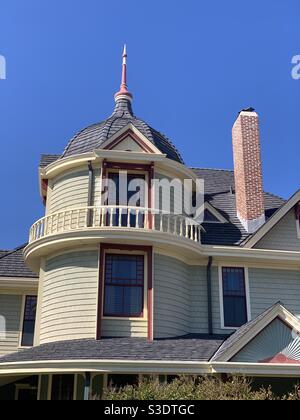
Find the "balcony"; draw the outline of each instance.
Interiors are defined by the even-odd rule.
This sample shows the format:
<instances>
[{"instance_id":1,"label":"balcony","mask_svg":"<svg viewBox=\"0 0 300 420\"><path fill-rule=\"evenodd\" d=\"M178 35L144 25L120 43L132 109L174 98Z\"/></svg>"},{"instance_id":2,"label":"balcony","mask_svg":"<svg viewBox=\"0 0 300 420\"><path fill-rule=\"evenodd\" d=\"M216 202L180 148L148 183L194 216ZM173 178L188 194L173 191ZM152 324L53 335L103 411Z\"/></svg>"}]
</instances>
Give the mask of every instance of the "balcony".
<instances>
[{"instance_id":1,"label":"balcony","mask_svg":"<svg viewBox=\"0 0 300 420\"><path fill-rule=\"evenodd\" d=\"M90 207L66 209L66 210L48 215L36 222L31 228L30 232L29 243L31 244L42 239L72 232L102 231L121 230L129 232L162 233L199 244L201 241L201 225L196 224L194 220L188 217L180 215L167 213L157 210L139 207L117 206L101 206L99 207Z\"/></svg>"}]
</instances>

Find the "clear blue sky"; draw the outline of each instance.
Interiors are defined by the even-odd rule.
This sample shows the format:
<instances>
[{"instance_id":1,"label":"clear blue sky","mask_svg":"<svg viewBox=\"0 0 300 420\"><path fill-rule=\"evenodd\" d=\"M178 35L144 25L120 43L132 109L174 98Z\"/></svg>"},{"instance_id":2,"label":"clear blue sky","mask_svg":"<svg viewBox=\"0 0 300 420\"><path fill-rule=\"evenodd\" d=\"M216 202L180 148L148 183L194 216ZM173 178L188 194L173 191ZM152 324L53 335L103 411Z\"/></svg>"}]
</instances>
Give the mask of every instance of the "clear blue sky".
<instances>
[{"instance_id":1,"label":"clear blue sky","mask_svg":"<svg viewBox=\"0 0 300 420\"><path fill-rule=\"evenodd\" d=\"M300 53L299 32L300 0L253 0L245 3L238 0L216 1L188 0L1 0L0 23L0 54L5 56L7 61L7 81L0 80L0 181L2 197L0 211L0 248L11 248L27 241L29 226L44 213L39 199L37 170L40 153L61 153L69 139L76 131L109 115L113 107L113 95L119 87L122 45L128 43L129 61L129 86L134 95L134 107L135 113L169 136L180 150L187 164L191 166L232 169L231 127L239 110L249 106L255 107L261 118L261 126L265 189L287 198L299 187L300 80L296 81L291 78L292 57Z\"/></svg>"}]
</instances>

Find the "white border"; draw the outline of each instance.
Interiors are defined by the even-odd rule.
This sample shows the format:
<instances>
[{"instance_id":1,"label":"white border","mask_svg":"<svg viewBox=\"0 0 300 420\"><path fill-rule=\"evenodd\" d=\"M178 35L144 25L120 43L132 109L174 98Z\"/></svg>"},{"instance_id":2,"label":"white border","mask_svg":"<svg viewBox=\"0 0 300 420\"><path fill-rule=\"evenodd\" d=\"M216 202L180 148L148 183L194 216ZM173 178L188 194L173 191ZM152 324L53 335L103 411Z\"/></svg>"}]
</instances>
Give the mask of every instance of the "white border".
<instances>
[{"instance_id":1,"label":"white border","mask_svg":"<svg viewBox=\"0 0 300 420\"><path fill-rule=\"evenodd\" d=\"M300 216L298 220L296 217L296 226L297 234L297 238L300 239Z\"/></svg>"},{"instance_id":2,"label":"white border","mask_svg":"<svg viewBox=\"0 0 300 420\"><path fill-rule=\"evenodd\" d=\"M246 304L247 308L247 322L251 321L252 318L251 311L250 290L249 285L249 271L248 267L232 264L228 264L230 265L219 265L218 268L219 286L220 308L221 329L234 331L239 329L241 327L231 327L225 326L224 315L224 310L223 291L223 287L222 268L225 267L231 267L242 268L244 269L245 279Z\"/></svg>"}]
</instances>

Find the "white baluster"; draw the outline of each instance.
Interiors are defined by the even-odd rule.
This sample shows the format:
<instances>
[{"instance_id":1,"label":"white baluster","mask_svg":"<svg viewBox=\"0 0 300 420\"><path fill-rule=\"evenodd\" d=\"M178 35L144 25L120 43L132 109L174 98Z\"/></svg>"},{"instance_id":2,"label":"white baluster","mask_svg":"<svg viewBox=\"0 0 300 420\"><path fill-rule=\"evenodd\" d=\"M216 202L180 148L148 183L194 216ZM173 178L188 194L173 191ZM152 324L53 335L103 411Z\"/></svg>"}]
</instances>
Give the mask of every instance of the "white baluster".
<instances>
[{"instance_id":1,"label":"white baluster","mask_svg":"<svg viewBox=\"0 0 300 420\"><path fill-rule=\"evenodd\" d=\"M139 211L140 210L136 209L135 213L136 217L135 215L136 219L136 226L135 226L138 230L139 226Z\"/></svg>"},{"instance_id":2,"label":"white baluster","mask_svg":"<svg viewBox=\"0 0 300 420\"><path fill-rule=\"evenodd\" d=\"M131 212L129 208L127 210L127 227L130 228L130 222Z\"/></svg>"},{"instance_id":3,"label":"white baluster","mask_svg":"<svg viewBox=\"0 0 300 420\"><path fill-rule=\"evenodd\" d=\"M110 217L110 227L113 227L113 213L114 209L112 208L109 209Z\"/></svg>"},{"instance_id":4,"label":"white baluster","mask_svg":"<svg viewBox=\"0 0 300 420\"><path fill-rule=\"evenodd\" d=\"M163 232L163 213L160 213L160 232Z\"/></svg>"},{"instance_id":5,"label":"white baluster","mask_svg":"<svg viewBox=\"0 0 300 420\"><path fill-rule=\"evenodd\" d=\"M118 227L122 227L122 213L123 209L121 206L119 209L119 218Z\"/></svg>"}]
</instances>

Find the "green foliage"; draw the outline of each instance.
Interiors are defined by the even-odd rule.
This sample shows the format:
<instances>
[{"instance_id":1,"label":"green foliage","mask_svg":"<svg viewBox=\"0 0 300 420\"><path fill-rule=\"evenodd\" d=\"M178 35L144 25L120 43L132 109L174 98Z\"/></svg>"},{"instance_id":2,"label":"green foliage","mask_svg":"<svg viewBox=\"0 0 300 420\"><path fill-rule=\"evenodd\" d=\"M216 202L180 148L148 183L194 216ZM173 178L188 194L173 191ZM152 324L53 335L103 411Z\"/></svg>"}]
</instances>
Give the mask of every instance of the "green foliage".
<instances>
[{"instance_id":1,"label":"green foliage","mask_svg":"<svg viewBox=\"0 0 300 420\"><path fill-rule=\"evenodd\" d=\"M261 389L258 391L253 390L251 386L251 381L245 378L233 377L224 382L219 379L204 377L191 377L183 376L169 383L160 383L157 378L151 378L142 382L137 386L127 386L121 389L111 388L107 390L103 397L104 400L200 400L274 400L278 399L270 389ZM293 399L299 399L300 395L300 391L296 390L298 398L292 398L297 395L290 394L283 398L290 400Z\"/></svg>"}]
</instances>

